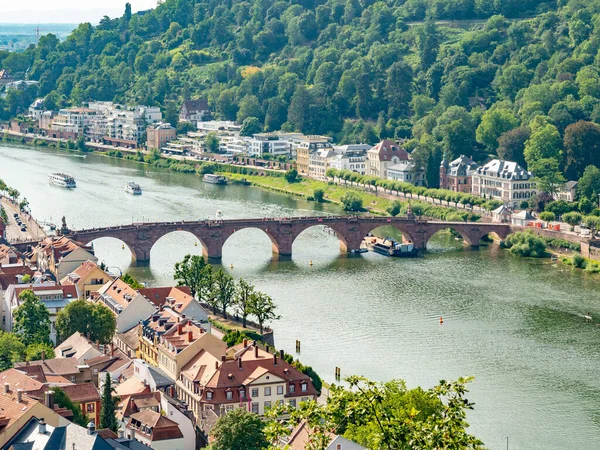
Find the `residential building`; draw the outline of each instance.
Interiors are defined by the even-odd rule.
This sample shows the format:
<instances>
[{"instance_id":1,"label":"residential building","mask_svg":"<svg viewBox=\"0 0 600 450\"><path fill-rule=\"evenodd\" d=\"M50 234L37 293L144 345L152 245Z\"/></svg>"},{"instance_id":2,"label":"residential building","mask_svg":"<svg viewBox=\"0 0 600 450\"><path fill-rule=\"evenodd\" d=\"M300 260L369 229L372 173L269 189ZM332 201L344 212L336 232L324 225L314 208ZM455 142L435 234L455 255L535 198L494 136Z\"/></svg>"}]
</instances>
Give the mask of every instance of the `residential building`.
<instances>
[{"instance_id":1,"label":"residential building","mask_svg":"<svg viewBox=\"0 0 600 450\"><path fill-rule=\"evenodd\" d=\"M236 137L225 136L220 138L219 145L219 152L223 153L232 154L244 154L248 153L248 138L244 138Z\"/></svg>"},{"instance_id":2,"label":"residential building","mask_svg":"<svg viewBox=\"0 0 600 450\"><path fill-rule=\"evenodd\" d=\"M172 310L170 306L162 308L147 319L140 321L138 333L140 340L138 357L154 366L158 367L158 348L157 346L160 336L180 322L181 316Z\"/></svg>"},{"instance_id":3,"label":"residential building","mask_svg":"<svg viewBox=\"0 0 600 450\"><path fill-rule=\"evenodd\" d=\"M562 200L566 202L574 202L576 198L578 182L576 181L567 181L554 195L554 200Z\"/></svg>"},{"instance_id":4,"label":"residential building","mask_svg":"<svg viewBox=\"0 0 600 450\"><path fill-rule=\"evenodd\" d=\"M66 380L70 383L80 384L85 383L90 383L92 379L90 368L87 364L81 364L74 358L57 358L53 359L45 359L41 360L15 363L15 368L28 373L33 370L32 367L39 366L43 372L44 376L49 380L56 380L62 383Z\"/></svg>"},{"instance_id":5,"label":"residential building","mask_svg":"<svg viewBox=\"0 0 600 450\"><path fill-rule=\"evenodd\" d=\"M115 314L117 323L116 332L123 333L135 326L142 320L153 314L155 310L155 306L151 303L141 294L119 278L108 282L99 290L95 300L103 303Z\"/></svg>"},{"instance_id":6,"label":"residential building","mask_svg":"<svg viewBox=\"0 0 600 450\"><path fill-rule=\"evenodd\" d=\"M88 260L80 265L59 282L63 285L75 285L78 291L83 298L89 298L92 294L97 292L100 288L113 279L107 272L103 270L94 262Z\"/></svg>"},{"instance_id":7,"label":"residential building","mask_svg":"<svg viewBox=\"0 0 600 450\"><path fill-rule=\"evenodd\" d=\"M440 188L447 189L457 192L470 193L472 192L472 173L479 166L471 158L461 154L458 158L449 163L445 158L442 161L440 168Z\"/></svg>"},{"instance_id":8,"label":"residential building","mask_svg":"<svg viewBox=\"0 0 600 450\"><path fill-rule=\"evenodd\" d=\"M290 152L288 142L280 139L278 135L271 133L261 133L255 134L247 142L247 151L248 155L261 158L268 154L273 156L277 156L281 155L288 156Z\"/></svg>"},{"instance_id":9,"label":"residential building","mask_svg":"<svg viewBox=\"0 0 600 450\"><path fill-rule=\"evenodd\" d=\"M6 321L7 319L6 314L7 306L5 300L5 291L12 285L23 284L24 277L27 275L29 279L29 283L33 279L35 272L34 268L31 267L22 263L16 264L0 264L0 303L2 318L2 330L6 330ZM2 258L12 259L11 253L7 251Z\"/></svg>"},{"instance_id":10,"label":"residential building","mask_svg":"<svg viewBox=\"0 0 600 450\"><path fill-rule=\"evenodd\" d=\"M133 361L121 351L117 349L115 350L113 345L111 345L111 353L94 358L89 359L85 362L90 368L92 375L92 381L100 390L105 382L107 373L109 374L111 379L111 385L113 380L119 381L125 378L125 374L128 369L133 366Z\"/></svg>"},{"instance_id":11,"label":"residential building","mask_svg":"<svg viewBox=\"0 0 600 450\"><path fill-rule=\"evenodd\" d=\"M300 174L309 176L310 158L311 155L319 150L332 150L333 148L329 138L321 137L308 137L302 141L296 148L296 157L297 169Z\"/></svg>"},{"instance_id":12,"label":"residential building","mask_svg":"<svg viewBox=\"0 0 600 450\"><path fill-rule=\"evenodd\" d=\"M320 180L326 180L326 172L329 167L329 162L331 158L335 155L333 148L323 148L314 152L309 155L309 169L308 173L309 177Z\"/></svg>"},{"instance_id":13,"label":"residential building","mask_svg":"<svg viewBox=\"0 0 600 450\"><path fill-rule=\"evenodd\" d=\"M13 81L13 78L8 71L8 70L3 69L5 70L0 70L0 85L8 84L9 83Z\"/></svg>"},{"instance_id":14,"label":"residential building","mask_svg":"<svg viewBox=\"0 0 600 450\"><path fill-rule=\"evenodd\" d=\"M179 115L179 121L196 122L201 122L209 119L210 115L210 109L208 105L208 101L205 99L198 99L192 100L184 101L180 110Z\"/></svg>"},{"instance_id":15,"label":"residential building","mask_svg":"<svg viewBox=\"0 0 600 450\"><path fill-rule=\"evenodd\" d=\"M537 220L526 208L518 213L511 215L511 224L524 227L529 226L529 224Z\"/></svg>"},{"instance_id":16,"label":"residential building","mask_svg":"<svg viewBox=\"0 0 600 450\"><path fill-rule=\"evenodd\" d=\"M138 354L139 348L139 327L135 325L129 329L121 333L116 333L113 341L116 347L120 350L126 355L130 358L136 358Z\"/></svg>"},{"instance_id":17,"label":"residential building","mask_svg":"<svg viewBox=\"0 0 600 450\"><path fill-rule=\"evenodd\" d=\"M89 383L74 384L62 386L61 388L73 403L80 408L85 417L96 424L100 424L101 399L100 394L93 383L87 382Z\"/></svg>"},{"instance_id":18,"label":"residential building","mask_svg":"<svg viewBox=\"0 0 600 450\"><path fill-rule=\"evenodd\" d=\"M307 422L303 420L295 427L289 437L282 443L282 447L291 450L305 450L309 446L311 433ZM326 436L328 440L321 448L324 450L367 450L366 448L342 436L329 432L328 432Z\"/></svg>"},{"instance_id":19,"label":"residential building","mask_svg":"<svg viewBox=\"0 0 600 450\"><path fill-rule=\"evenodd\" d=\"M353 149L347 149L331 157L329 161L329 165L331 168L339 171L346 170L357 173L361 175L365 175L366 169L367 151L360 149L355 150ZM344 147L350 147L349 145ZM337 148L335 152L338 152Z\"/></svg>"},{"instance_id":20,"label":"residential building","mask_svg":"<svg viewBox=\"0 0 600 450\"><path fill-rule=\"evenodd\" d=\"M32 418L44 418L45 423L53 427L66 426L71 422L39 401L34 399L23 393L23 391L5 384L0 394L0 448L11 448L4 446L22 429L27 425Z\"/></svg>"},{"instance_id":21,"label":"residential building","mask_svg":"<svg viewBox=\"0 0 600 450\"><path fill-rule=\"evenodd\" d=\"M58 114L54 117L50 126L50 129L63 133L71 133L75 135L82 135L90 124L97 113L97 111L87 108L64 108L59 110Z\"/></svg>"},{"instance_id":22,"label":"residential building","mask_svg":"<svg viewBox=\"0 0 600 450\"><path fill-rule=\"evenodd\" d=\"M290 148L290 154L291 158L296 159L297 157L297 150L299 146L303 145L310 148L310 144L316 144L325 143L329 144L332 142L332 138L328 136L314 135L304 135L303 133L295 132L289 132L277 131L273 134L277 134L280 138L289 142Z\"/></svg>"},{"instance_id":23,"label":"residential building","mask_svg":"<svg viewBox=\"0 0 600 450\"><path fill-rule=\"evenodd\" d=\"M232 121L219 121L211 120L209 121L198 121L197 126L198 130L206 132L214 132L221 136L239 136L241 129L241 125L236 124Z\"/></svg>"},{"instance_id":24,"label":"residential building","mask_svg":"<svg viewBox=\"0 0 600 450\"><path fill-rule=\"evenodd\" d=\"M65 236L53 236L43 239L32 251L30 257L30 261L37 266L41 272L50 272L57 280L61 280L74 271L82 264L89 260L95 263L99 262L93 253L93 247L90 245L86 245L74 241Z\"/></svg>"},{"instance_id":25,"label":"residential building","mask_svg":"<svg viewBox=\"0 0 600 450\"><path fill-rule=\"evenodd\" d=\"M521 202L526 201L537 194L536 184L533 180L534 175L514 162L495 159L476 169L472 172L472 193L483 198L491 198L501 200L504 204L512 209L518 208Z\"/></svg>"},{"instance_id":26,"label":"residential building","mask_svg":"<svg viewBox=\"0 0 600 450\"><path fill-rule=\"evenodd\" d=\"M100 430L96 432L95 426L92 422L85 428L74 423L62 424L59 426L52 426L44 416L40 418L33 416L26 423L10 441L3 447L12 450L74 450L78 449L93 450L112 450L113 448L106 439L101 435ZM115 448L129 448L125 446Z\"/></svg>"},{"instance_id":27,"label":"residential building","mask_svg":"<svg viewBox=\"0 0 600 450\"><path fill-rule=\"evenodd\" d=\"M196 430L196 421L192 412L188 409L186 405L161 391L160 395L161 399L160 407L166 417L177 423L184 437L184 450L196 450L198 437Z\"/></svg>"},{"instance_id":28,"label":"residential building","mask_svg":"<svg viewBox=\"0 0 600 450\"><path fill-rule=\"evenodd\" d=\"M12 331L13 327L13 318L14 312L21 304L19 297L21 293L27 290L31 290L48 309L50 322L50 338L53 343L56 343L56 331L55 324L57 317L59 311L78 298L79 296L76 286L70 285L63 286L52 283L39 283L27 285L12 285L8 287L4 296L5 312L5 331Z\"/></svg>"},{"instance_id":29,"label":"residential building","mask_svg":"<svg viewBox=\"0 0 600 450\"><path fill-rule=\"evenodd\" d=\"M150 392L165 392L173 394L174 390L175 380L171 379L166 373L157 367L151 365L140 359L135 359L133 362L133 370L132 377L140 381L149 388Z\"/></svg>"},{"instance_id":30,"label":"residential building","mask_svg":"<svg viewBox=\"0 0 600 450\"><path fill-rule=\"evenodd\" d=\"M161 407L161 392L144 392L142 393L130 394L121 396L118 403L115 406L115 416L120 424L120 428L125 428L132 414L147 410L151 410L160 413Z\"/></svg>"},{"instance_id":31,"label":"residential building","mask_svg":"<svg viewBox=\"0 0 600 450\"><path fill-rule=\"evenodd\" d=\"M85 364L86 360L102 356L103 353L87 338L79 332L75 332L69 337L54 349L55 358L75 358L79 364Z\"/></svg>"},{"instance_id":32,"label":"residential building","mask_svg":"<svg viewBox=\"0 0 600 450\"><path fill-rule=\"evenodd\" d=\"M45 100L42 98L38 98L31 104L28 110L29 116L30 116L32 120L36 121L38 124L41 117L44 112L44 108Z\"/></svg>"},{"instance_id":33,"label":"residential building","mask_svg":"<svg viewBox=\"0 0 600 450\"><path fill-rule=\"evenodd\" d=\"M132 414L125 430L126 435L130 439L134 439L142 443L155 450L184 450L185 446L183 435L177 423L155 411L149 409Z\"/></svg>"},{"instance_id":34,"label":"residential building","mask_svg":"<svg viewBox=\"0 0 600 450\"><path fill-rule=\"evenodd\" d=\"M510 223L511 221L511 217L512 213L511 210L504 205L502 205L496 209L492 211L492 218L494 222L503 223Z\"/></svg>"},{"instance_id":35,"label":"residential building","mask_svg":"<svg viewBox=\"0 0 600 450\"><path fill-rule=\"evenodd\" d=\"M255 344L251 345L245 342L229 349L220 357L205 351L197 353L184 367L176 383L177 397L186 403L193 412L202 428L207 432L205 422L214 414L220 416L240 406L260 415L277 403L286 402L295 408L301 401L316 400L317 394L310 378L296 369L283 359L283 352L272 355Z\"/></svg>"},{"instance_id":36,"label":"residential building","mask_svg":"<svg viewBox=\"0 0 600 450\"><path fill-rule=\"evenodd\" d=\"M147 135L147 149L160 149L167 143L177 138L177 130L171 124L167 123L157 123L157 124L149 126L146 131Z\"/></svg>"},{"instance_id":37,"label":"residential building","mask_svg":"<svg viewBox=\"0 0 600 450\"><path fill-rule=\"evenodd\" d=\"M387 168L390 166L397 165L402 161L406 161L410 158L408 152L397 143L389 140L383 140L367 152L367 160L366 175L387 179Z\"/></svg>"},{"instance_id":38,"label":"residential building","mask_svg":"<svg viewBox=\"0 0 600 450\"><path fill-rule=\"evenodd\" d=\"M411 160L402 160L397 164L387 167L387 179L395 181L403 182L412 184L416 186L425 186L425 170L422 168L417 168L415 163Z\"/></svg>"},{"instance_id":39,"label":"residential building","mask_svg":"<svg viewBox=\"0 0 600 450\"><path fill-rule=\"evenodd\" d=\"M55 112L53 111L43 111L39 118L39 128L47 131L51 130L51 126L53 122L55 116Z\"/></svg>"},{"instance_id":40,"label":"residential building","mask_svg":"<svg viewBox=\"0 0 600 450\"><path fill-rule=\"evenodd\" d=\"M202 350L210 353L214 355L220 355L224 354L226 347L225 342L211 334L207 333L198 323L190 319L185 318L159 336L155 344L157 349L158 361L158 368L162 370L167 376L173 380L177 380L181 369L197 354ZM140 332L141 339L144 338ZM149 338L146 342L150 342Z\"/></svg>"},{"instance_id":41,"label":"residential building","mask_svg":"<svg viewBox=\"0 0 600 450\"><path fill-rule=\"evenodd\" d=\"M0 268L5 265L10 265L19 263L19 258L17 252L13 248L9 246L4 244L0 244Z\"/></svg>"}]
</instances>

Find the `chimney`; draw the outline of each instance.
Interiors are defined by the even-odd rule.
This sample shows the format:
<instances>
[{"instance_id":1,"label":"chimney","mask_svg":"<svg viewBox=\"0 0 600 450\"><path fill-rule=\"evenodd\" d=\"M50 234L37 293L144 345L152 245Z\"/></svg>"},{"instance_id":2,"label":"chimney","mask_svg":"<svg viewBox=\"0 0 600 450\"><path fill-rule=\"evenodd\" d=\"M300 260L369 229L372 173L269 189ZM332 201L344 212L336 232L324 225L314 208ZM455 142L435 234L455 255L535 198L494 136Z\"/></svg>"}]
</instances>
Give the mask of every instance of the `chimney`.
<instances>
[{"instance_id":1,"label":"chimney","mask_svg":"<svg viewBox=\"0 0 600 450\"><path fill-rule=\"evenodd\" d=\"M44 361L45 361L45 352L43 349L41 352L41 360Z\"/></svg>"},{"instance_id":2,"label":"chimney","mask_svg":"<svg viewBox=\"0 0 600 450\"><path fill-rule=\"evenodd\" d=\"M193 332L194 331L190 330L188 332L188 341L191 343L193 340Z\"/></svg>"},{"instance_id":3,"label":"chimney","mask_svg":"<svg viewBox=\"0 0 600 450\"><path fill-rule=\"evenodd\" d=\"M224 362L226 361L226 355L222 355L221 357L221 361Z\"/></svg>"},{"instance_id":4,"label":"chimney","mask_svg":"<svg viewBox=\"0 0 600 450\"><path fill-rule=\"evenodd\" d=\"M50 409L54 409L54 392L49 390L45 392L45 406L49 408Z\"/></svg>"},{"instance_id":5,"label":"chimney","mask_svg":"<svg viewBox=\"0 0 600 450\"><path fill-rule=\"evenodd\" d=\"M10 384L8 383L4 383L4 393L9 393L10 391Z\"/></svg>"},{"instance_id":6,"label":"chimney","mask_svg":"<svg viewBox=\"0 0 600 450\"><path fill-rule=\"evenodd\" d=\"M17 389L17 403L21 403L22 401L23 390L21 389Z\"/></svg>"},{"instance_id":7,"label":"chimney","mask_svg":"<svg viewBox=\"0 0 600 450\"><path fill-rule=\"evenodd\" d=\"M88 340L91 340L91 334L92 333L88 332L87 331L86 336Z\"/></svg>"},{"instance_id":8,"label":"chimney","mask_svg":"<svg viewBox=\"0 0 600 450\"><path fill-rule=\"evenodd\" d=\"M95 423L92 421L90 421L87 426L87 434L90 435L96 434L95 433Z\"/></svg>"},{"instance_id":9,"label":"chimney","mask_svg":"<svg viewBox=\"0 0 600 450\"><path fill-rule=\"evenodd\" d=\"M241 371L242 367L242 358L240 357L238 357L238 367Z\"/></svg>"},{"instance_id":10,"label":"chimney","mask_svg":"<svg viewBox=\"0 0 600 450\"><path fill-rule=\"evenodd\" d=\"M284 355L285 354L284 350L280 350L280 358L283 362L285 360Z\"/></svg>"},{"instance_id":11,"label":"chimney","mask_svg":"<svg viewBox=\"0 0 600 450\"><path fill-rule=\"evenodd\" d=\"M39 420L38 425L38 432L41 434L46 434L46 423L45 423L43 418Z\"/></svg>"},{"instance_id":12,"label":"chimney","mask_svg":"<svg viewBox=\"0 0 600 450\"><path fill-rule=\"evenodd\" d=\"M276 366L278 362L278 357L277 353L274 353L273 356L273 364Z\"/></svg>"},{"instance_id":13,"label":"chimney","mask_svg":"<svg viewBox=\"0 0 600 450\"><path fill-rule=\"evenodd\" d=\"M218 370L219 366L219 362L217 361L215 361L215 370Z\"/></svg>"},{"instance_id":14,"label":"chimney","mask_svg":"<svg viewBox=\"0 0 600 450\"><path fill-rule=\"evenodd\" d=\"M254 355L255 359L258 359L259 355L259 350L258 346L255 346L254 349Z\"/></svg>"},{"instance_id":15,"label":"chimney","mask_svg":"<svg viewBox=\"0 0 600 450\"><path fill-rule=\"evenodd\" d=\"M178 334L181 335L183 334L183 324L179 323L178 326L177 331L178 329Z\"/></svg>"},{"instance_id":16,"label":"chimney","mask_svg":"<svg viewBox=\"0 0 600 450\"><path fill-rule=\"evenodd\" d=\"M243 341L243 346L245 349L248 345L248 341L249 340L245 339Z\"/></svg>"},{"instance_id":17,"label":"chimney","mask_svg":"<svg viewBox=\"0 0 600 450\"><path fill-rule=\"evenodd\" d=\"M110 345L111 357L114 357L114 343L111 343Z\"/></svg>"}]
</instances>

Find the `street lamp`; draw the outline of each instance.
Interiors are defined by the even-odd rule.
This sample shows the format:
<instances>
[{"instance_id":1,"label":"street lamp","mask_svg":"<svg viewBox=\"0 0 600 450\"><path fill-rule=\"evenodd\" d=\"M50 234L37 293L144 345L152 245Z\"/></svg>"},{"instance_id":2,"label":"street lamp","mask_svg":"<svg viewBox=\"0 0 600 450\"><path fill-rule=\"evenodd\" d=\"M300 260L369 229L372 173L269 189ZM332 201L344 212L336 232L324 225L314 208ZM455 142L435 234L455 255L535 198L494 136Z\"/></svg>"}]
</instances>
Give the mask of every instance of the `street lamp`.
<instances>
[{"instance_id":1,"label":"street lamp","mask_svg":"<svg viewBox=\"0 0 600 450\"><path fill-rule=\"evenodd\" d=\"M504 438L506 441L506 449L508 450L509 448L509 438L510 437L506 436Z\"/></svg>"}]
</instances>

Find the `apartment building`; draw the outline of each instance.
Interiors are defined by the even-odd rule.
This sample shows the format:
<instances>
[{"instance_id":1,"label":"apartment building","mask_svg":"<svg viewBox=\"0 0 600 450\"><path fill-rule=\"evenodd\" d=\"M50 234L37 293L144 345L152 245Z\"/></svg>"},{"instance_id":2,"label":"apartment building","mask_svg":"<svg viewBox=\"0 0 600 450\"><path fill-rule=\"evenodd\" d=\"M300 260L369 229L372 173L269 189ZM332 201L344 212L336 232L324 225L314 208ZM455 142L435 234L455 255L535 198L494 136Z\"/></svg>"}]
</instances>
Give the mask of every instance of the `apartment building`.
<instances>
[{"instance_id":1,"label":"apartment building","mask_svg":"<svg viewBox=\"0 0 600 450\"><path fill-rule=\"evenodd\" d=\"M367 152L367 160L366 175L387 179L388 178L387 169L390 166L397 165L402 161L406 161L410 159L408 152L397 143L389 140L383 140Z\"/></svg>"},{"instance_id":2,"label":"apartment building","mask_svg":"<svg viewBox=\"0 0 600 450\"><path fill-rule=\"evenodd\" d=\"M440 168L440 187L443 189L448 189L456 192L471 193L472 191L472 173L477 169L478 165L471 158L461 154L458 158L450 162L443 158Z\"/></svg>"},{"instance_id":3,"label":"apartment building","mask_svg":"<svg viewBox=\"0 0 600 450\"><path fill-rule=\"evenodd\" d=\"M247 151L248 155L261 158L268 154L273 156L277 156L281 155L288 156L290 152L289 147L289 143L286 141L281 139L278 135L270 133L261 133L255 134L247 142Z\"/></svg>"},{"instance_id":4,"label":"apartment building","mask_svg":"<svg viewBox=\"0 0 600 450\"><path fill-rule=\"evenodd\" d=\"M177 130L172 126L168 123L164 123L160 122L160 123L155 124L148 127L146 132L147 134L147 149L160 149L168 142L177 138Z\"/></svg>"},{"instance_id":5,"label":"apartment building","mask_svg":"<svg viewBox=\"0 0 600 450\"><path fill-rule=\"evenodd\" d=\"M330 142L330 138L320 137L312 137L314 138L306 137L296 148L296 157L297 169L300 174L308 176L310 168L310 156L320 150L334 150Z\"/></svg>"},{"instance_id":6,"label":"apartment building","mask_svg":"<svg viewBox=\"0 0 600 450\"><path fill-rule=\"evenodd\" d=\"M526 170L515 162L494 159L486 164L475 169L472 174L472 194L486 198L491 198L500 200L507 206L514 209L518 208L521 202L528 200L536 195L538 191L533 180L534 176L532 172Z\"/></svg>"}]
</instances>

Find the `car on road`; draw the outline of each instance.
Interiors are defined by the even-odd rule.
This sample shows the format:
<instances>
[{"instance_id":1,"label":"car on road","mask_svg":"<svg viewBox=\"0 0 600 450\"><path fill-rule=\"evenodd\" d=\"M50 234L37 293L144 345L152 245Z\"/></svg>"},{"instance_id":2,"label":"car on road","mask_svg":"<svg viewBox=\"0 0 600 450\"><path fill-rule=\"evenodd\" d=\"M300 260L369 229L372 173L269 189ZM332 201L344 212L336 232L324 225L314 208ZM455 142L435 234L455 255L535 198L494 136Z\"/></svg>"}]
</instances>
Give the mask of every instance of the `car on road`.
<instances>
[{"instance_id":1,"label":"car on road","mask_svg":"<svg viewBox=\"0 0 600 450\"><path fill-rule=\"evenodd\" d=\"M22 227L21 230L22 232L26 232L27 230L27 228L26 227Z\"/></svg>"}]
</instances>

